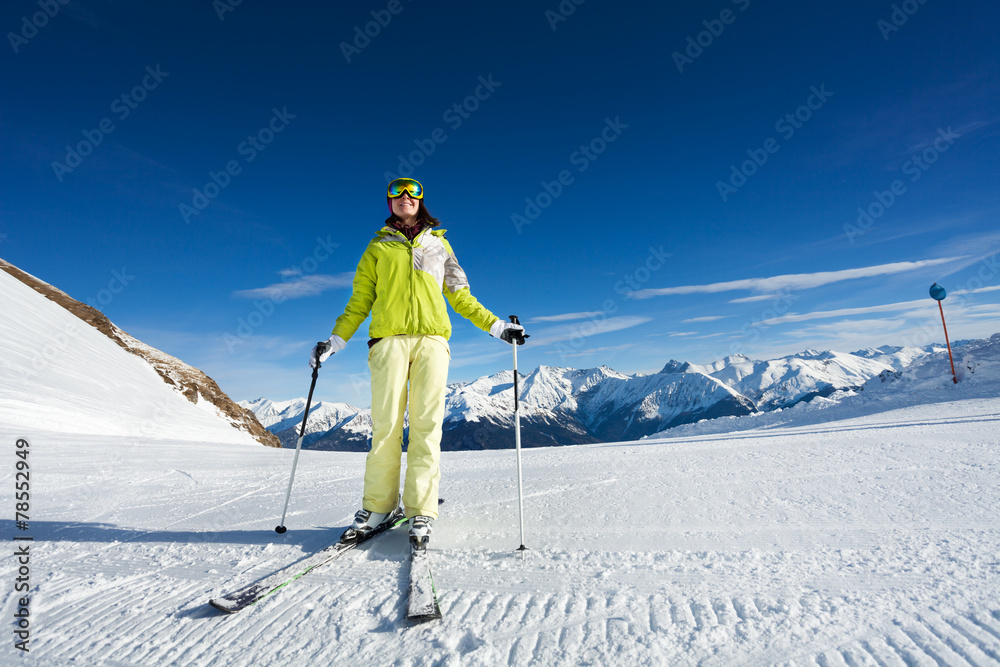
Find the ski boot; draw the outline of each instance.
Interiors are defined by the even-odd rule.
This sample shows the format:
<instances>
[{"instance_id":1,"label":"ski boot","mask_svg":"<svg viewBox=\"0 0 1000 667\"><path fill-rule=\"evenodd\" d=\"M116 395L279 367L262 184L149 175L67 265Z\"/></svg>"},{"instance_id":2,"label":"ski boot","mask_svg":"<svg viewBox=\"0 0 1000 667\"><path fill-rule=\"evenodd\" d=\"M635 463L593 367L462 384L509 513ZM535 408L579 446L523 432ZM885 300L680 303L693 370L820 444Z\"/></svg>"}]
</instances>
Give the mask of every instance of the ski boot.
<instances>
[{"instance_id":1,"label":"ski boot","mask_svg":"<svg viewBox=\"0 0 1000 667\"><path fill-rule=\"evenodd\" d=\"M409 537L412 548L416 550L425 550L428 544L433 524L433 518L426 516L416 516L411 518L410 523Z\"/></svg>"},{"instance_id":2,"label":"ski boot","mask_svg":"<svg viewBox=\"0 0 1000 667\"><path fill-rule=\"evenodd\" d=\"M357 543L364 540L373 532L390 524L398 518L398 509L387 513L379 513L361 509L356 513L353 524L341 535L340 542L347 544Z\"/></svg>"}]
</instances>

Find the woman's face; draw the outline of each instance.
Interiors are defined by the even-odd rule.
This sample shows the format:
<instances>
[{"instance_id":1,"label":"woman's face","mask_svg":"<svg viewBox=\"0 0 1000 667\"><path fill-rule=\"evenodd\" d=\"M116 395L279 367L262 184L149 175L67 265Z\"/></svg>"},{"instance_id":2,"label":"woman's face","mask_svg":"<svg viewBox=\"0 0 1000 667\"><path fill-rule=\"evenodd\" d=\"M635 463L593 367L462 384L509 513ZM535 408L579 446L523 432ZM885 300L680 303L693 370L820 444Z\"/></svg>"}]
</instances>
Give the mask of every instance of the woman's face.
<instances>
[{"instance_id":1,"label":"woman's face","mask_svg":"<svg viewBox=\"0 0 1000 667\"><path fill-rule=\"evenodd\" d=\"M419 209L419 200L414 199L407 193L391 200L393 213L402 220L406 220L415 217Z\"/></svg>"}]
</instances>

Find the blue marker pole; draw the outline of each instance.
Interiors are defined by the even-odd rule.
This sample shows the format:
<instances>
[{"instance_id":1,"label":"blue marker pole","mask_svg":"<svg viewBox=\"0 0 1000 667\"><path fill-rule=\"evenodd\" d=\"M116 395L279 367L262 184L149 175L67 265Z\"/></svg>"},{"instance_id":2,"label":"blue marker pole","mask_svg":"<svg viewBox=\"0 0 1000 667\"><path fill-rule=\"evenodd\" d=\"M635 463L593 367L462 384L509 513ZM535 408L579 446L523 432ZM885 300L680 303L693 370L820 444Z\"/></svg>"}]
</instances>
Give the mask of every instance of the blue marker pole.
<instances>
[{"instance_id":1,"label":"blue marker pole","mask_svg":"<svg viewBox=\"0 0 1000 667\"><path fill-rule=\"evenodd\" d=\"M958 380L954 365L952 352L948 336L943 310L942 301L946 298L947 294L945 288L934 282L930 289L930 296L938 302L945 334L953 378L953 382L957 384Z\"/></svg>"}]
</instances>

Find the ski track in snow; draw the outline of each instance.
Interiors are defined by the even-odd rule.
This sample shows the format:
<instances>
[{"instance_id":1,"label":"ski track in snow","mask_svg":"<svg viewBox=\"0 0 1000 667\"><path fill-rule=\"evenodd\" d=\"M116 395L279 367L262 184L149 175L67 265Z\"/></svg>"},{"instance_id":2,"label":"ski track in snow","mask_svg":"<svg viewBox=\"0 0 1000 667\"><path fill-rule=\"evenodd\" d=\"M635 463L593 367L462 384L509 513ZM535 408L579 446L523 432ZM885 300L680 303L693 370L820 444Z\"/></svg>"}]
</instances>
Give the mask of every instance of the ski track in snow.
<instances>
[{"instance_id":1,"label":"ski track in snow","mask_svg":"<svg viewBox=\"0 0 1000 667\"><path fill-rule=\"evenodd\" d=\"M331 543L350 520L360 496L364 454L302 451L284 536L275 533L293 452L216 444L38 433L32 436L31 654L19 655L9 635L0 662L48 665L491 665L1000 665L1000 428L1000 398L979 398L903 408L834 422L662 440L526 450L523 454L527 554L523 560L513 552L519 542L513 452L454 452L443 457L442 513L430 549L444 620L416 626L405 622L408 547L404 530L393 531L235 615L223 615L206 605L209 598L251 582ZM2 558L3 613L13 619L15 560L8 554ZM7 466L0 481L12 504L13 471ZM5 443L24 436L0 427Z\"/></svg>"}]
</instances>

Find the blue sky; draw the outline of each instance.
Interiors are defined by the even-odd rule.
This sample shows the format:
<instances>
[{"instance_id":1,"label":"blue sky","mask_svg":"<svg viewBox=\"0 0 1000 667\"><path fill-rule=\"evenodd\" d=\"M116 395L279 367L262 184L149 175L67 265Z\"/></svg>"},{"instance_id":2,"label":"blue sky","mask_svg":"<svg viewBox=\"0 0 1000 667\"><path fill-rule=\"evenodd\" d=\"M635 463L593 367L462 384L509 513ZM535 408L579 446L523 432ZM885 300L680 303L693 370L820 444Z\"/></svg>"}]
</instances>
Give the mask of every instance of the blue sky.
<instances>
[{"instance_id":1,"label":"blue sky","mask_svg":"<svg viewBox=\"0 0 1000 667\"><path fill-rule=\"evenodd\" d=\"M926 289L936 280L952 292L945 304L953 339L1000 332L1000 224L1000 50L996 38L1000 5L983 1L799 3L728 0L660 4L589 2L423 3L401 0L340 4L203 1L162 3L15 0L0 11L6 42L2 54L0 256L102 310L124 330L208 372L234 399L304 396L309 384L308 353L343 310L358 257L385 217L386 178L411 174L424 183L428 208L441 220L479 300L501 317L517 313L533 336L518 356L522 371L542 364L583 368L605 364L624 372L656 371L670 358L705 363L736 352L764 359L809 348L842 350L941 341L940 320ZM451 381L469 380L510 367L510 349L453 314ZM318 396L368 406L365 328L322 370Z\"/></svg>"}]
</instances>

